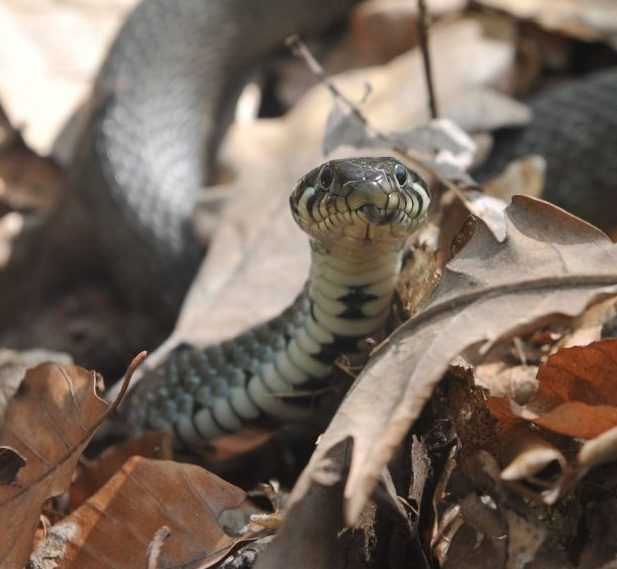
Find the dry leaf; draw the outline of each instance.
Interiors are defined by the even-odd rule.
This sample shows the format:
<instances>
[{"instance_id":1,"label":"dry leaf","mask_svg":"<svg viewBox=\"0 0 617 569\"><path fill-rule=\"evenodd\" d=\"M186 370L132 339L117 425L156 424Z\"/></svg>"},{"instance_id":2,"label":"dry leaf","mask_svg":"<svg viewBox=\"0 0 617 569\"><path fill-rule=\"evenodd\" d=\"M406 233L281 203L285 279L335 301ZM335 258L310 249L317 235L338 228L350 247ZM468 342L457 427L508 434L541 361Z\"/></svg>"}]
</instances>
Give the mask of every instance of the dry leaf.
<instances>
[{"instance_id":1,"label":"dry leaf","mask_svg":"<svg viewBox=\"0 0 617 569\"><path fill-rule=\"evenodd\" d=\"M480 0L480 4L506 11L520 19L532 19L542 26L587 41L605 41L617 46L617 7L612 0Z\"/></svg>"},{"instance_id":2,"label":"dry leaf","mask_svg":"<svg viewBox=\"0 0 617 569\"><path fill-rule=\"evenodd\" d=\"M133 457L93 496L78 509L50 529L48 539L33 553L32 563L40 567L45 559L54 559L56 569L107 569L111 567L126 569L141 569L145 567L148 547L160 527L167 526L172 533L161 547L158 558L161 569L175 567L195 569L209 567L223 559L234 546L253 537L251 533L234 537L226 534L218 519L224 511L240 507L245 499L244 491L227 483L209 472L195 465Z\"/></svg>"},{"instance_id":3,"label":"dry leaf","mask_svg":"<svg viewBox=\"0 0 617 569\"><path fill-rule=\"evenodd\" d=\"M352 12L350 19L350 31L354 41L351 47L354 51L354 58L364 62L370 62L377 63L386 61L417 44L417 20L418 8L416 3L405 0L367 0L359 4ZM434 18L462 11L467 4L467 0L429 0L425 3L433 19Z\"/></svg>"},{"instance_id":4,"label":"dry leaf","mask_svg":"<svg viewBox=\"0 0 617 569\"><path fill-rule=\"evenodd\" d=\"M139 437L130 439L124 443L107 448L92 461L82 460L79 475L70 488L71 504L72 509L76 508L96 492L133 456L139 456L147 458L162 460L171 460L173 455L171 436L166 432L157 431L147 433Z\"/></svg>"},{"instance_id":5,"label":"dry leaf","mask_svg":"<svg viewBox=\"0 0 617 569\"><path fill-rule=\"evenodd\" d=\"M488 407L497 420L497 428L498 438L501 448L501 459L507 466L501 473L501 478L523 495L542 501L547 504L553 504L560 496L565 482L564 478L567 462L562 452L548 441L530 425L513 414L504 399L492 398L487 403Z\"/></svg>"},{"instance_id":6,"label":"dry leaf","mask_svg":"<svg viewBox=\"0 0 617 569\"><path fill-rule=\"evenodd\" d=\"M516 160L509 164L501 175L483 184L485 191L491 195L499 198L507 202L515 195L529 195L533 197L541 197L544 189L546 166L546 161L541 156L535 155L531 155Z\"/></svg>"},{"instance_id":7,"label":"dry leaf","mask_svg":"<svg viewBox=\"0 0 617 569\"><path fill-rule=\"evenodd\" d=\"M19 471L13 483L0 485L0 525L4 536L0 543L0 566L10 568L23 566L28 557L43 504L51 497L65 492L70 485L73 469L83 450L109 406L95 394L96 375L76 366L47 363L28 370L17 392L7 407L1 444L10 447L20 454L26 463Z\"/></svg>"},{"instance_id":8,"label":"dry leaf","mask_svg":"<svg viewBox=\"0 0 617 569\"><path fill-rule=\"evenodd\" d=\"M2 64L0 78L0 95L13 122L25 126L24 135L31 147L44 154L49 152L60 127L90 88L92 78L107 45L129 9L138 0L115 0L111 2L95 2L84 0L66 3L43 0L9 0L0 3L0 60Z\"/></svg>"},{"instance_id":9,"label":"dry leaf","mask_svg":"<svg viewBox=\"0 0 617 569\"><path fill-rule=\"evenodd\" d=\"M582 347L562 348L550 357L537 371L538 392L522 407L505 398L493 398L488 401L489 409L498 420L500 444L503 450L503 460L507 465L500 477L512 484L516 490L523 494L550 504L554 503L564 492L591 467L611 461L617 456L617 397L613 389L617 368L617 338L595 342ZM579 451L576 461L567 461L566 456L571 454L569 446L576 448L576 442L560 441L558 447L547 440L547 435L538 431L533 424L556 433L578 439L589 439Z\"/></svg>"},{"instance_id":10,"label":"dry leaf","mask_svg":"<svg viewBox=\"0 0 617 569\"><path fill-rule=\"evenodd\" d=\"M349 391L292 493L287 523L293 523L293 512L316 481L315 469L332 447L349 437L353 442L353 453L344 495L346 520L354 521L378 481L381 472L421 410L452 358L463 351L473 364L481 361L483 352L493 344L536 327L556 314L575 316L589 306L617 293L617 249L601 231L549 204L527 197L517 197L506 210L507 240L499 245L481 222L469 243L447 267L444 278L431 303L393 334L378 355L371 360Z\"/></svg>"},{"instance_id":11,"label":"dry leaf","mask_svg":"<svg viewBox=\"0 0 617 569\"><path fill-rule=\"evenodd\" d=\"M609 339L592 343L587 346L564 348L552 355L544 365L540 366L538 373L539 390L523 409L523 417L538 425L555 432L577 438L592 439L617 425L617 392L614 387L617 374L617 339Z\"/></svg>"},{"instance_id":12,"label":"dry leaf","mask_svg":"<svg viewBox=\"0 0 617 569\"><path fill-rule=\"evenodd\" d=\"M508 558L505 569L522 569L535 558L537 553L547 536L548 532L544 527L534 524L512 511L506 509L505 516L508 526Z\"/></svg>"},{"instance_id":13,"label":"dry leaf","mask_svg":"<svg viewBox=\"0 0 617 569\"><path fill-rule=\"evenodd\" d=\"M577 457L577 461L581 468L588 468L613 461L617 459L617 426L603 433L595 438L585 442L582 446Z\"/></svg>"},{"instance_id":14,"label":"dry leaf","mask_svg":"<svg viewBox=\"0 0 617 569\"><path fill-rule=\"evenodd\" d=\"M24 376L27 369L41 363L46 362L53 361L60 364L72 364L72 359L70 355L59 352L53 352L45 350L32 350L21 352L5 349L0 349L0 434L2 429L4 411L10 400L16 391Z\"/></svg>"},{"instance_id":15,"label":"dry leaf","mask_svg":"<svg viewBox=\"0 0 617 569\"><path fill-rule=\"evenodd\" d=\"M586 311L572 322L571 329L558 341L557 348L563 348L586 345L598 340L602 337L603 327L606 321L613 317L616 305L615 300L610 299L593 307Z\"/></svg>"},{"instance_id":16,"label":"dry leaf","mask_svg":"<svg viewBox=\"0 0 617 569\"><path fill-rule=\"evenodd\" d=\"M489 362L477 366L475 372L476 384L489 390L489 393L494 397L507 397L519 404L523 404L527 402L531 396L535 394L538 388L538 382L536 378L538 367L531 365L523 365L509 366L502 362Z\"/></svg>"}]
</instances>

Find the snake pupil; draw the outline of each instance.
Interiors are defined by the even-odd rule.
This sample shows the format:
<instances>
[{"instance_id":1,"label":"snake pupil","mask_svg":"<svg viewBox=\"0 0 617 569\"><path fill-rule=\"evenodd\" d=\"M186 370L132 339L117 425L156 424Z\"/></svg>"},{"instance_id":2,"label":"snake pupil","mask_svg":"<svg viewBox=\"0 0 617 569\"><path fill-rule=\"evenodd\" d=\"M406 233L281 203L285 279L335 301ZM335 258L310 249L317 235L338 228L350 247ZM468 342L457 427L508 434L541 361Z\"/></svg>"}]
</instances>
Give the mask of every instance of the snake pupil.
<instances>
[{"instance_id":1,"label":"snake pupil","mask_svg":"<svg viewBox=\"0 0 617 569\"><path fill-rule=\"evenodd\" d=\"M323 167L320 176L320 184L324 189L328 189L331 185L333 181L334 176L332 168L327 165Z\"/></svg>"},{"instance_id":2,"label":"snake pupil","mask_svg":"<svg viewBox=\"0 0 617 569\"><path fill-rule=\"evenodd\" d=\"M407 170L400 164L395 165L394 173L397 181L400 186L401 184L401 186L405 184L407 180Z\"/></svg>"}]
</instances>

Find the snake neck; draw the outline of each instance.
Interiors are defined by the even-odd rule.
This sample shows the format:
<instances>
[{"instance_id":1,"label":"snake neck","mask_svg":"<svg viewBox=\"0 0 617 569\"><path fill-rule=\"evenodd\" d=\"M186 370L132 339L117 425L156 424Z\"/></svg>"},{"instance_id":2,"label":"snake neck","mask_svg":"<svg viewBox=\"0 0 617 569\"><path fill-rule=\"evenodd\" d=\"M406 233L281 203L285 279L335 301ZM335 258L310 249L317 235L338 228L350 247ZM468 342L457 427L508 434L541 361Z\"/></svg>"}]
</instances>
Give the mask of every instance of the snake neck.
<instances>
[{"instance_id":1,"label":"snake neck","mask_svg":"<svg viewBox=\"0 0 617 569\"><path fill-rule=\"evenodd\" d=\"M359 353L366 338L381 333L388 316L401 265L401 251L365 253L355 255L330 253L317 243L312 243L312 265L308 282L292 305L276 318L229 341L203 349L187 346L178 347L164 363L143 379L130 398L128 420L132 430L169 429L183 445L194 448L205 445L207 440L239 430L247 424L265 418L286 421L300 420L310 415L316 392L324 389L338 355Z\"/></svg>"},{"instance_id":2,"label":"snake neck","mask_svg":"<svg viewBox=\"0 0 617 569\"><path fill-rule=\"evenodd\" d=\"M322 348L327 349L330 344L334 344L335 354L356 352L363 347L359 344L366 338L381 332L389 312L401 265L401 251L394 251L384 254L383 252L341 253L337 254L324 248L314 241L311 245L312 266L306 289L309 311L305 318L306 325L314 335L322 340Z\"/></svg>"}]
</instances>

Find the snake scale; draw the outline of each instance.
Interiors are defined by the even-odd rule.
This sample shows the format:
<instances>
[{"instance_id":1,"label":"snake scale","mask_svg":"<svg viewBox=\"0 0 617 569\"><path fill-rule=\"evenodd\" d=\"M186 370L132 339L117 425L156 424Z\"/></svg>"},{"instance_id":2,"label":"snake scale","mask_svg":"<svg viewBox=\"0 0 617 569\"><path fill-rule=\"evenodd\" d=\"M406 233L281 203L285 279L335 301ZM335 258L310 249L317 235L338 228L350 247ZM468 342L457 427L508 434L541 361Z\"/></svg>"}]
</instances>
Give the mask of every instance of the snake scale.
<instances>
[{"instance_id":1,"label":"snake scale","mask_svg":"<svg viewBox=\"0 0 617 569\"><path fill-rule=\"evenodd\" d=\"M143 0L126 20L111 49L95 83L91 112L72 174L96 213L98 232L116 278L131 301L171 323L202 255L191 229L190 215L200 187L212 182L217 146L230 120L240 89L266 55L291 32L316 31L343 15L355 0L181 0ZM356 351L362 339L379 331L387 314L400 264L400 250L406 235L420 223L429 201L428 188L413 172L386 157L376 162L369 159L327 163L304 176L291 197L293 216L310 237L313 264L307 286L292 305L277 318L223 344L202 349L179 346L163 364L148 374L127 400L127 420L133 431L167 427L188 447L203 446L206 440L235 430L258 418L297 419L310 412L311 393L322 387L339 353ZM529 101L535 118L526 129L499 134L494 151L479 178L498 172L513 158L534 152L548 158L547 198L605 228L615 221L617 202L615 183L617 143L617 72L610 71L554 88Z\"/></svg>"}]
</instances>

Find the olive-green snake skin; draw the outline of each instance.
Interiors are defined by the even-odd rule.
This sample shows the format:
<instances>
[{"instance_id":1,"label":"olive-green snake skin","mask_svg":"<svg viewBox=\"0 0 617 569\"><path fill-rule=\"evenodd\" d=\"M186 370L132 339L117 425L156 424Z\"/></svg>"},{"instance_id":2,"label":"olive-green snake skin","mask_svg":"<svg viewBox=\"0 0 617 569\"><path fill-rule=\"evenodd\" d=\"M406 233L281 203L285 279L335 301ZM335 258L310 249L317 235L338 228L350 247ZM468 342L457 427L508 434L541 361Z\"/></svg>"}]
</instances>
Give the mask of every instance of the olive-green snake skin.
<instances>
[{"instance_id":1,"label":"olive-green snake skin","mask_svg":"<svg viewBox=\"0 0 617 569\"><path fill-rule=\"evenodd\" d=\"M380 332L388 316L401 265L404 243L425 217L430 201L430 192L420 177L392 157L334 160L312 170L298 182L290 197L291 212L298 225L309 237L312 259L310 275L304 289L291 306L274 319L222 344L201 349L190 346L180 346L156 369L149 371L129 397L127 421L132 432L151 429L170 430L180 444L190 448L204 446L207 440L237 431L247 424L265 417L281 421L297 421L310 413L315 391L323 388L332 372L334 362L341 353L354 354L361 350L363 340Z\"/></svg>"}]
</instances>

